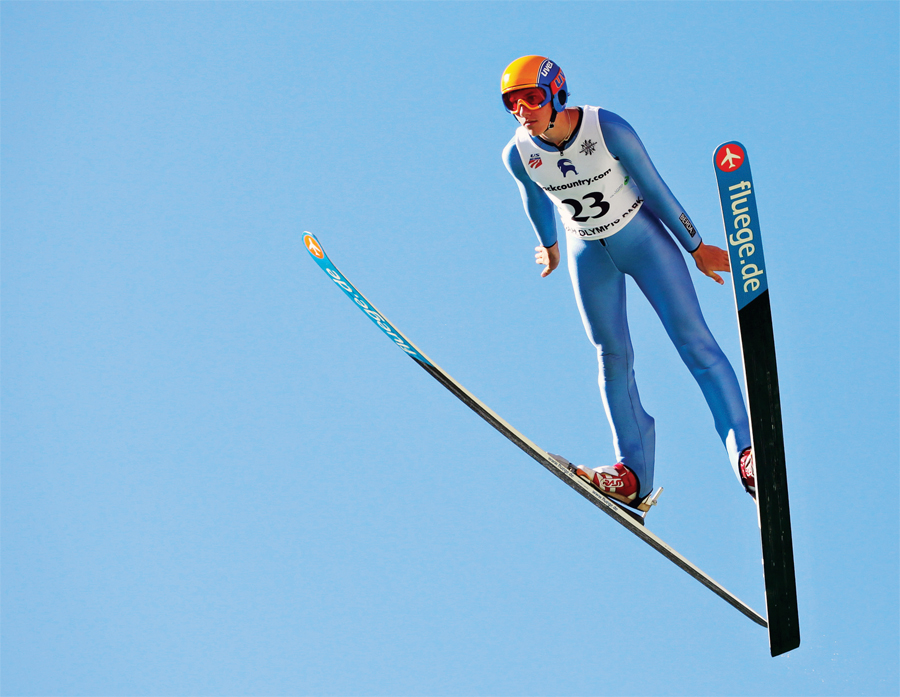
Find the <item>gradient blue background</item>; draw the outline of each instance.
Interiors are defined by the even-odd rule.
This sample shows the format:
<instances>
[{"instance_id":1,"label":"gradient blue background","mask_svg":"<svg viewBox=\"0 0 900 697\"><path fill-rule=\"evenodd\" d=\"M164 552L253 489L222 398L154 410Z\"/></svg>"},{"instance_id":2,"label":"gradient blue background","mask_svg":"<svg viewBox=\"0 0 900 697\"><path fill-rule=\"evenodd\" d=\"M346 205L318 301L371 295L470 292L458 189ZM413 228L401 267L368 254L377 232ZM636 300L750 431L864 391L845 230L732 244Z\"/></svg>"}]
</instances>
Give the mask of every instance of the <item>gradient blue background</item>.
<instances>
[{"instance_id":1,"label":"gradient blue background","mask_svg":"<svg viewBox=\"0 0 900 697\"><path fill-rule=\"evenodd\" d=\"M4 695L893 695L898 693L898 12L897 3L3 3L2 7L2 691ZM596 383L596 359L580 325L565 268L542 280L532 258L535 239L499 154L515 126L497 96L500 71L510 60L528 52L551 55L569 76L574 102L604 106L630 121L707 242L723 244L711 155L719 142L741 140L753 161L778 346L803 644L788 656L769 658L766 633L564 487L470 412L395 347L307 257L300 231L312 230L347 277L424 352L539 445L577 462L610 464L613 453ZM658 426L658 483L666 488L650 527L754 608L765 608L754 508L733 477L701 396L644 298L630 293L639 389ZM706 318L733 362L740 362L732 293L694 272Z\"/></svg>"}]
</instances>

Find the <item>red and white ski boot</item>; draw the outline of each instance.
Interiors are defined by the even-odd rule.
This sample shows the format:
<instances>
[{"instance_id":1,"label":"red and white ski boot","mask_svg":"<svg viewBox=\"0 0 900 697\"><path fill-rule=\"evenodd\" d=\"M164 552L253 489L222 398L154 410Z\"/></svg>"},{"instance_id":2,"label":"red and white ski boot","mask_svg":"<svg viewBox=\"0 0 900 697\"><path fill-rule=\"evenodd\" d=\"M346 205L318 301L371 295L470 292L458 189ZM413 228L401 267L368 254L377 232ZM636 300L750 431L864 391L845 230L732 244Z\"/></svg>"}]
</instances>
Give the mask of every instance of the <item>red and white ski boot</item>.
<instances>
[{"instance_id":1,"label":"red and white ski boot","mask_svg":"<svg viewBox=\"0 0 900 697\"><path fill-rule=\"evenodd\" d=\"M747 448L740 454L739 461L739 471L741 480L747 492L756 500L755 463L753 457L751 448Z\"/></svg>"},{"instance_id":2,"label":"red and white ski boot","mask_svg":"<svg viewBox=\"0 0 900 697\"><path fill-rule=\"evenodd\" d=\"M592 483L597 488L606 495L629 506L635 506L638 495L638 481L633 472L620 463L613 466L604 466L593 469L580 465L575 467L576 474Z\"/></svg>"},{"instance_id":3,"label":"red and white ski boot","mask_svg":"<svg viewBox=\"0 0 900 697\"><path fill-rule=\"evenodd\" d=\"M588 482L607 497L619 503L625 504L626 508L620 509L625 513L636 520L640 525L644 525L644 520L651 507L657 505L658 499L662 491L662 487L643 498L638 497L639 483L635 474L626 467L620 463L613 466L606 466L592 469L582 465L576 466L561 456L548 453L552 461L568 470L579 478ZM633 511L628 509L637 509Z\"/></svg>"}]
</instances>

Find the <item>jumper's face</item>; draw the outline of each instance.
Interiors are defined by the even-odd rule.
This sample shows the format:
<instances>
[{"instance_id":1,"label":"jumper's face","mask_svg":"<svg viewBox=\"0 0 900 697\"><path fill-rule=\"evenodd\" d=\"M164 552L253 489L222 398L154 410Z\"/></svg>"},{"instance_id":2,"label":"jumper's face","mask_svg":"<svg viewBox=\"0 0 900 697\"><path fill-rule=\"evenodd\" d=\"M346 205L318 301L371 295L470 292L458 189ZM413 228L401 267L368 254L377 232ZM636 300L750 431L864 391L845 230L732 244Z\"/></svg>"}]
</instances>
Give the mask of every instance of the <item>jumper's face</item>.
<instances>
[{"instance_id":1,"label":"jumper's face","mask_svg":"<svg viewBox=\"0 0 900 697\"><path fill-rule=\"evenodd\" d=\"M533 136L541 135L549 128L552 109L546 90L536 87L530 87L512 91L503 95L504 104L509 111L514 114L521 125Z\"/></svg>"},{"instance_id":2,"label":"jumper's face","mask_svg":"<svg viewBox=\"0 0 900 697\"><path fill-rule=\"evenodd\" d=\"M536 110L530 110L521 104L515 113L516 118L531 136L539 136L545 133L550 126L550 121L552 113L552 108L550 103Z\"/></svg>"}]
</instances>

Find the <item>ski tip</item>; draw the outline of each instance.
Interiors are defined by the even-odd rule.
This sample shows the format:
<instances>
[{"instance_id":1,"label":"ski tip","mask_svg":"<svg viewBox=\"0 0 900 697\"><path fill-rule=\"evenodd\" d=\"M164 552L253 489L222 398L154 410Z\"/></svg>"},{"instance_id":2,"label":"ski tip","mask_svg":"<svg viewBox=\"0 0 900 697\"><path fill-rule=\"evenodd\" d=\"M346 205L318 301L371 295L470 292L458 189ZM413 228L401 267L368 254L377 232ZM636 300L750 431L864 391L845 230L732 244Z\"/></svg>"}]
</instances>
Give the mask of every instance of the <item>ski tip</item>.
<instances>
[{"instance_id":1,"label":"ski tip","mask_svg":"<svg viewBox=\"0 0 900 697\"><path fill-rule=\"evenodd\" d=\"M731 140L722 143L714 149L717 151L723 147L727 145L735 145L745 149L742 143L736 140Z\"/></svg>"},{"instance_id":2,"label":"ski tip","mask_svg":"<svg viewBox=\"0 0 900 697\"><path fill-rule=\"evenodd\" d=\"M747 150L739 141L729 141L719 145L714 151L713 156L713 162L716 168L724 173L730 173L739 169L747 159Z\"/></svg>"},{"instance_id":3,"label":"ski tip","mask_svg":"<svg viewBox=\"0 0 900 697\"><path fill-rule=\"evenodd\" d=\"M311 233L307 231L304 231L303 236L303 240L306 247L310 254L317 259L322 260L325 258L325 254L321 246L315 236Z\"/></svg>"}]
</instances>

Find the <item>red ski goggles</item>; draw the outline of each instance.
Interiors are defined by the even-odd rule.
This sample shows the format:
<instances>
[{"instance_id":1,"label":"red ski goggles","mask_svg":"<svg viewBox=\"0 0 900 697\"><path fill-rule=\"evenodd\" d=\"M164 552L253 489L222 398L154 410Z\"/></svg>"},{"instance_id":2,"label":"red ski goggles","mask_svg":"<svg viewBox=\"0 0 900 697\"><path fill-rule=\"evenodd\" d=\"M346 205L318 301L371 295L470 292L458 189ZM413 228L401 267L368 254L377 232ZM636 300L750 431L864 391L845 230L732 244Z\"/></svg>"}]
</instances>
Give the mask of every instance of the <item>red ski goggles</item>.
<instances>
[{"instance_id":1,"label":"red ski goggles","mask_svg":"<svg viewBox=\"0 0 900 697\"><path fill-rule=\"evenodd\" d=\"M540 87L528 87L530 88L517 89L502 95L504 105L507 110L514 113L518 110L520 104L525 106L528 110L536 110L549 103L551 97L548 90Z\"/></svg>"}]
</instances>

